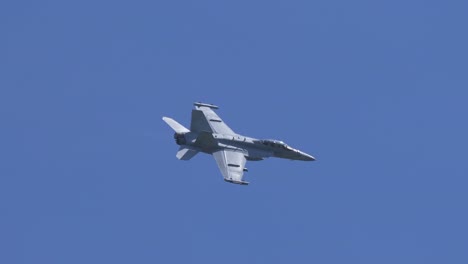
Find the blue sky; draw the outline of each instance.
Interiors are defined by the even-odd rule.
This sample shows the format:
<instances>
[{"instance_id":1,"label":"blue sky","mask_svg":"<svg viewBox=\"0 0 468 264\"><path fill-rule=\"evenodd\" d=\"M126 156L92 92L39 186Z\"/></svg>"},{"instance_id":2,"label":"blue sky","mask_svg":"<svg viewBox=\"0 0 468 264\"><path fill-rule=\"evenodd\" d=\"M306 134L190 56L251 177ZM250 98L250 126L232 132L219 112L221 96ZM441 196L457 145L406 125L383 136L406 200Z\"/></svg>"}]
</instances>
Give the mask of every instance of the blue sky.
<instances>
[{"instance_id":1,"label":"blue sky","mask_svg":"<svg viewBox=\"0 0 468 264\"><path fill-rule=\"evenodd\" d=\"M393 263L468 263L467 151L468 147L468 50L466 1L335 1L5 1L0 4L0 244L0 263ZM212 156L198 155L190 163L177 160L171 129L160 119L165 114L188 126L193 101L211 102L220 106L219 115L239 134L262 138L276 138L316 156L317 162L303 162L274 159L248 163L247 187L224 183Z\"/></svg>"}]
</instances>

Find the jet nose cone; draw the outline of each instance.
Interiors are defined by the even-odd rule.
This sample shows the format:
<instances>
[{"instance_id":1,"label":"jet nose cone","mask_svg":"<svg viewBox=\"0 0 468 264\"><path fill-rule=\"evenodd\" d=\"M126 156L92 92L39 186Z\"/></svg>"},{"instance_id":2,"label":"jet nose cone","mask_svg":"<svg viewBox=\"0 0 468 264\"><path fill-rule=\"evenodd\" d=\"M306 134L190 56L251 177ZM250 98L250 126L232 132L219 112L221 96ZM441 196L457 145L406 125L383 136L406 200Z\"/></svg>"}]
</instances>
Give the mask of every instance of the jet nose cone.
<instances>
[{"instance_id":1,"label":"jet nose cone","mask_svg":"<svg viewBox=\"0 0 468 264\"><path fill-rule=\"evenodd\" d=\"M299 159L301 160L308 161L314 161L316 160L314 156L313 158L313 156L301 151L298 151L299 155Z\"/></svg>"},{"instance_id":2,"label":"jet nose cone","mask_svg":"<svg viewBox=\"0 0 468 264\"><path fill-rule=\"evenodd\" d=\"M316 160L315 157L311 156L313 155L305 154L304 156L306 161L315 161Z\"/></svg>"}]
</instances>

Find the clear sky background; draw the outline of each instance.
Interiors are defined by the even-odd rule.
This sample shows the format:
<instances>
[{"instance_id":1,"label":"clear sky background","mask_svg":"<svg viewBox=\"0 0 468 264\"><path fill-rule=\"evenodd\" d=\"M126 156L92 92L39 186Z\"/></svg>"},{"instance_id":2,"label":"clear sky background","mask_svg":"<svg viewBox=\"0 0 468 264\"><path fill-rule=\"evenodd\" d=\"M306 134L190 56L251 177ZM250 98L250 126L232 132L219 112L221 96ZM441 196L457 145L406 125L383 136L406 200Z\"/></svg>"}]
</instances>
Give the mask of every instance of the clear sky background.
<instances>
[{"instance_id":1,"label":"clear sky background","mask_svg":"<svg viewBox=\"0 0 468 264\"><path fill-rule=\"evenodd\" d=\"M1 1L0 12L0 263L370 263L468 263L468 138L468 1L351 1ZM220 105L219 115L239 134L260 138L277 138L317 157L316 163L275 159L247 163L249 187L225 183L213 159L207 155L197 155L191 162L177 161L173 132L160 118L167 115L188 126L194 100Z\"/></svg>"}]
</instances>

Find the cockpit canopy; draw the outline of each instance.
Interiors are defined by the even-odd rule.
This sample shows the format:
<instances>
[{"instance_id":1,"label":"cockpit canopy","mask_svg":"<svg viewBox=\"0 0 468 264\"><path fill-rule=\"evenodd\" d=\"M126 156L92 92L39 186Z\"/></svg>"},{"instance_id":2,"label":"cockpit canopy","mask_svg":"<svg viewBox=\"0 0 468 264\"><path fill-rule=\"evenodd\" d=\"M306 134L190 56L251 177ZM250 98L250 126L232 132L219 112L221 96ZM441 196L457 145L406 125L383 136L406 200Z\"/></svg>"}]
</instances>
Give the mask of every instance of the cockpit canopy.
<instances>
[{"instance_id":1,"label":"cockpit canopy","mask_svg":"<svg viewBox=\"0 0 468 264\"><path fill-rule=\"evenodd\" d=\"M260 142L264 145L276 147L281 148L288 150L292 150L292 148L287 145L287 144L282 141L270 139L266 139L264 140L260 140Z\"/></svg>"}]
</instances>

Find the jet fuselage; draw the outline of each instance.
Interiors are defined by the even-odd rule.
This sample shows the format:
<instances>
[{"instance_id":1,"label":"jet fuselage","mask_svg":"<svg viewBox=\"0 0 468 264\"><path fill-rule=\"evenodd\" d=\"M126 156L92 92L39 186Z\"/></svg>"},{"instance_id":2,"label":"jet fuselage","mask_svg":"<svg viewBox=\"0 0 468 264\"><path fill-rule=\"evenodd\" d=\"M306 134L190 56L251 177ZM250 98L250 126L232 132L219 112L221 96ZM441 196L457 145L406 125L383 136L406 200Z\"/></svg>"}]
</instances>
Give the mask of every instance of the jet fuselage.
<instances>
[{"instance_id":1,"label":"jet fuselage","mask_svg":"<svg viewBox=\"0 0 468 264\"><path fill-rule=\"evenodd\" d=\"M284 142L276 140L262 140L235 134L237 135L229 135L213 133L209 133L212 138L211 142L207 141L200 142L199 137L201 133L187 132L189 133L181 134L175 133L174 136L178 145L184 146L188 146L204 153L210 154L221 149L229 149L241 152L243 152L247 160L255 161L270 157L274 157L295 160L312 161L316 159L313 156L287 145Z\"/></svg>"}]
</instances>

